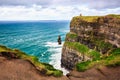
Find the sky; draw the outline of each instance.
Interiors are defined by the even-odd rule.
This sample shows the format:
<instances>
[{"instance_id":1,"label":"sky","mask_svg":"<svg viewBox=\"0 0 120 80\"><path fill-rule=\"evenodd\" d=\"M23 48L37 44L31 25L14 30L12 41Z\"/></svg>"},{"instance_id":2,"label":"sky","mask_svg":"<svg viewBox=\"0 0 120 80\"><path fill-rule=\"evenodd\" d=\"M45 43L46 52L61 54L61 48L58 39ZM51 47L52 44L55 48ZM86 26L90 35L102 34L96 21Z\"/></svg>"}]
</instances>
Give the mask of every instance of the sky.
<instances>
[{"instance_id":1,"label":"sky","mask_svg":"<svg viewBox=\"0 0 120 80\"><path fill-rule=\"evenodd\" d=\"M120 0L0 0L0 20L4 21L5 20L12 20L10 21L17 20L71 20L73 16L76 16L82 14L83 16L98 15L116 14L120 14Z\"/></svg>"}]
</instances>

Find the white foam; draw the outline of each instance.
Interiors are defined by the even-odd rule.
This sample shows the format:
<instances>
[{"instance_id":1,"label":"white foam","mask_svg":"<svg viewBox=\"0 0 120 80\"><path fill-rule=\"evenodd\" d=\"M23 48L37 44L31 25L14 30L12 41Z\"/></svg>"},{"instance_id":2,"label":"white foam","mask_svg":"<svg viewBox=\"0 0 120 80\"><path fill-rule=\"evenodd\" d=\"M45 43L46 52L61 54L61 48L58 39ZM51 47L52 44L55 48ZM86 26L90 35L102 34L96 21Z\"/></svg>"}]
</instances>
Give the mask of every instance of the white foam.
<instances>
[{"instance_id":1,"label":"white foam","mask_svg":"<svg viewBox=\"0 0 120 80\"><path fill-rule=\"evenodd\" d=\"M61 50L62 52L62 47L63 43L60 45L59 46L57 42L47 42L45 46L49 47L49 50L48 51L53 53L50 58L51 59L50 64L52 65L57 69L62 70L64 75L67 75L65 74L69 73L69 71L61 67L61 52L62 54Z\"/></svg>"},{"instance_id":2,"label":"white foam","mask_svg":"<svg viewBox=\"0 0 120 80\"><path fill-rule=\"evenodd\" d=\"M69 29L62 29L58 30L61 32L65 32L65 33L69 32Z\"/></svg>"},{"instance_id":3,"label":"white foam","mask_svg":"<svg viewBox=\"0 0 120 80\"><path fill-rule=\"evenodd\" d=\"M46 45L44 46L50 47L54 47L54 48L58 47L62 47L63 44L62 42L62 45L58 45L58 43L56 42L46 42Z\"/></svg>"}]
</instances>

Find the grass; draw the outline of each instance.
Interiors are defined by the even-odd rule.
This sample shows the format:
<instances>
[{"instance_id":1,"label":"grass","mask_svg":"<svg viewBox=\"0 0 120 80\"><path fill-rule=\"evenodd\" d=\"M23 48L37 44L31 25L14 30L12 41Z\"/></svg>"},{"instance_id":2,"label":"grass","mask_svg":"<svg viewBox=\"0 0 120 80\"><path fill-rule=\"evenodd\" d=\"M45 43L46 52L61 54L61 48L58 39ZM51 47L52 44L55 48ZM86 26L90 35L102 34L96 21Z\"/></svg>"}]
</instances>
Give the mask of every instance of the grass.
<instances>
[{"instance_id":1,"label":"grass","mask_svg":"<svg viewBox=\"0 0 120 80\"><path fill-rule=\"evenodd\" d=\"M78 42L72 42L66 41L64 44L64 46L66 46L70 48L74 49L81 53L87 53L89 49L87 48L89 47L84 46L86 45L81 44Z\"/></svg>"},{"instance_id":2,"label":"grass","mask_svg":"<svg viewBox=\"0 0 120 80\"><path fill-rule=\"evenodd\" d=\"M88 65L90 64L90 61L86 61L86 62L77 63L76 66L77 71L84 71L88 69Z\"/></svg>"},{"instance_id":3,"label":"grass","mask_svg":"<svg viewBox=\"0 0 120 80\"><path fill-rule=\"evenodd\" d=\"M120 18L120 15L110 14L106 16L110 16L116 18Z\"/></svg>"},{"instance_id":4,"label":"grass","mask_svg":"<svg viewBox=\"0 0 120 80\"><path fill-rule=\"evenodd\" d=\"M102 66L100 65L105 66L115 66L113 67L118 66L120 66L120 48L115 48L117 49L113 49L110 54L109 56L104 56L98 59L96 57L96 60L89 61L77 63L76 66L77 71L84 71L93 67L98 66Z\"/></svg>"},{"instance_id":5,"label":"grass","mask_svg":"<svg viewBox=\"0 0 120 80\"><path fill-rule=\"evenodd\" d=\"M68 32L66 36L67 38L76 39L78 36L76 33L70 32L69 33Z\"/></svg>"},{"instance_id":6,"label":"grass","mask_svg":"<svg viewBox=\"0 0 120 80\"><path fill-rule=\"evenodd\" d=\"M90 49L85 45L81 44L78 42L72 42L66 41L64 44L64 46L66 46L77 51L82 54L86 54L85 55L94 59L97 59L95 58L99 59L100 57L100 53L97 51Z\"/></svg>"},{"instance_id":7,"label":"grass","mask_svg":"<svg viewBox=\"0 0 120 80\"><path fill-rule=\"evenodd\" d=\"M77 63L76 66L76 70L79 71L84 71L93 67L98 66L102 66L100 65L105 66L116 66L120 65L120 48L112 49L110 53L109 52L109 56L103 55L101 55L98 51L90 49L86 46L77 42L72 42L66 41L64 44L64 46L66 46L77 51L82 54L86 54L85 55L92 58L92 60L90 61L86 61Z\"/></svg>"},{"instance_id":8,"label":"grass","mask_svg":"<svg viewBox=\"0 0 120 80\"><path fill-rule=\"evenodd\" d=\"M99 21L97 20L101 18L102 20L104 17L104 16L76 16L72 18L70 25L71 27L75 27L86 26L90 24L88 23L95 23ZM119 19L120 17L120 15L110 14L105 16L105 17L110 17L117 18ZM103 24L103 19L102 22Z\"/></svg>"},{"instance_id":9,"label":"grass","mask_svg":"<svg viewBox=\"0 0 120 80\"><path fill-rule=\"evenodd\" d=\"M90 22L96 22L99 16L76 16L79 18L85 21Z\"/></svg>"},{"instance_id":10,"label":"grass","mask_svg":"<svg viewBox=\"0 0 120 80\"><path fill-rule=\"evenodd\" d=\"M73 20L77 20L75 19L79 20L77 19L82 20L88 22L96 22L97 20L100 16L77 16L73 17Z\"/></svg>"},{"instance_id":11,"label":"grass","mask_svg":"<svg viewBox=\"0 0 120 80\"><path fill-rule=\"evenodd\" d=\"M39 62L38 58L34 56L27 55L27 54L17 49L13 49L13 50L4 46L0 45L0 52L9 52L13 53L18 57L21 59L27 60L31 62L34 66L36 66L37 69L42 73L46 75L52 75L56 77L62 76L63 74L63 72L54 68L52 65L45 63L43 63Z\"/></svg>"},{"instance_id":12,"label":"grass","mask_svg":"<svg viewBox=\"0 0 120 80\"><path fill-rule=\"evenodd\" d=\"M94 44L95 45L94 48L96 48L97 51L103 51L108 52L108 51L113 49L113 45L108 42L103 41L105 40L105 36L101 34L101 36L100 34L98 38L98 36L94 36L94 34L92 32L88 34L90 36L86 38L82 38L84 39L82 40L89 41L90 44Z\"/></svg>"}]
</instances>

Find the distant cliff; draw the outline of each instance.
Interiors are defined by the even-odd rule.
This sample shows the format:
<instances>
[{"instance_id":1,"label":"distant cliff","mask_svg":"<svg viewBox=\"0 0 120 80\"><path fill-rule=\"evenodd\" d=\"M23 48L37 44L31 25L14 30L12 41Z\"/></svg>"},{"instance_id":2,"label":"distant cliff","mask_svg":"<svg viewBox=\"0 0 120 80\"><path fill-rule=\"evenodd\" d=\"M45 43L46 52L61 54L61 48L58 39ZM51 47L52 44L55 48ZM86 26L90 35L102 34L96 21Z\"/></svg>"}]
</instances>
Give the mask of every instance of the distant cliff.
<instances>
[{"instance_id":1,"label":"distant cliff","mask_svg":"<svg viewBox=\"0 0 120 80\"><path fill-rule=\"evenodd\" d=\"M112 14L111 15L103 16L79 16L73 17L73 18L70 23L70 32L66 35L66 39L62 50L62 54L61 65L66 68L71 70L75 68L79 71L85 70L93 66L95 66L95 64L106 65L111 65L120 64L120 55L119 57L120 51L120 15L116 15ZM116 59L112 58L110 57L116 57ZM116 56L117 54L117 58ZM111 60L108 60L109 59Z\"/></svg>"}]
</instances>

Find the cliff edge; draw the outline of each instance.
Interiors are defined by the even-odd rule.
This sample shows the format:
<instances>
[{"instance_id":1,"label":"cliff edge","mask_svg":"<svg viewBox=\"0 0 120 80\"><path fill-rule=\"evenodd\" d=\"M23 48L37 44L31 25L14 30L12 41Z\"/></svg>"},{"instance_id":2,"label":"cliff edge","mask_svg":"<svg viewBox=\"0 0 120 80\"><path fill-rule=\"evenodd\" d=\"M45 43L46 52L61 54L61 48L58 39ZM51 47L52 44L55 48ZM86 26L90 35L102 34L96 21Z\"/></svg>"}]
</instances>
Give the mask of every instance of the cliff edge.
<instances>
[{"instance_id":1,"label":"cliff edge","mask_svg":"<svg viewBox=\"0 0 120 80\"><path fill-rule=\"evenodd\" d=\"M70 23L70 31L66 36L65 42L63 47L62 50L62 54L61 65L67 69L80 72L78 77L80 77L81 74L86 73L88 69L91 73L97 69L98 72L98 68L101 72L105 73L104 70L108 70L109 73L114 76L115 76L113 71L113 73L109 70L118 69L119 71L120 61L120 15L109 14L111 15L101 16L79 16L73 17L73 18ZM105 78L100 78L100 80L103 79ZM88 75L93 75L89 73ZM94 77L95 77L95 75L91 76ZM89 79L84 79L87 80L91 80ZM70 75L72 73L71 71ZM119 77L118 75L117 77ZM109 80L111 80L110 78ZM106 69L103 69L104 68ZM94 70L91 70L92 69ZM84 76L85 78L85 75Z\"/></svg>"},{"instance_id":2,"label":"cliff edge","mask_svg":"<svg viewBox=\"0 0 120 80\"><path fill-rule=\"evenodd\" d=\"M46 63L43 63L39 62L37 57L28 55L25 53L19 50L15 49L11 49L4 46L0 45L0 80L60 80L65 79L63 80L68 80L66 76L63 76L62 71L55 69L53 66Z\"/></svg>"}]
</instances>

